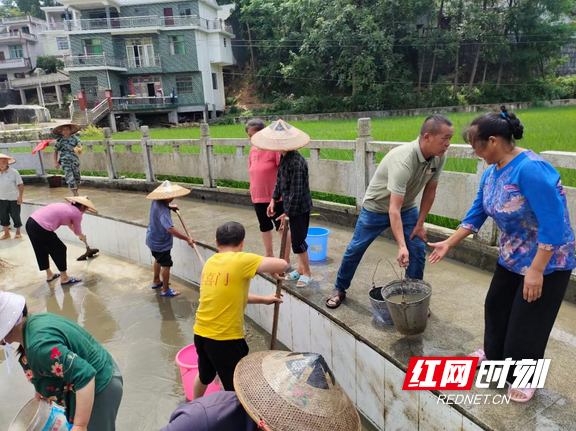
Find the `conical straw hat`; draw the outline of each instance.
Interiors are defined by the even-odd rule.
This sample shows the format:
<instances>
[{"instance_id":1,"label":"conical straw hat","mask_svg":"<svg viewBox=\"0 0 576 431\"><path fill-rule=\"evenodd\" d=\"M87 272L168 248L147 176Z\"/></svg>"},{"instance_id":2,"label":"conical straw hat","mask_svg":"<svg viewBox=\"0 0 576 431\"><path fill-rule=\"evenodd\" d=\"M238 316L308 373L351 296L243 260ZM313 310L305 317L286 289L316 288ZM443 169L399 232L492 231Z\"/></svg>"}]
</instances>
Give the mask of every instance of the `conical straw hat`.
<instances>
[{"instance_id":1,"label":"conical straw hat","mask_svg":"<svg viewBox=\"0 0 576 431\"><path fill-rule=\"evenodd\" d=\"M161 200L180 197L187 195L192 191L166 180L162 184L149 194L146 198L152 200Z\"/></svg>"},{"instance_id":2,"label":"conical straw hat","mask_svg":"<svg viewBox=\"0 0 576 431\"><path fill-rule=\"evenodd\" d=\"M10 165L16 163L16 160L13 158L9 156L2 153L0 153L0 158L4 159L8 159L8 164Z\"/></svg>"},{"instance_id":3,"label":"conical straw hat","mask_svg":"<svg viewBox=\"0 0 576 431\"><path fill-rule=\"evenodd\" d=\"M66 126L70 127L71 131L71 134L74 134L80 131L80 126L76 124L72 123L66 123L68 124L63 124L56 127L52 129L52 134L58 138L61 134L61 129Z\"/></svg>"},{"instance_id":4,"label":"conical straw hat","mask_svg":"<svg viewBox=\"0 0 576 431\"><path fill-rule=\"evenodd\" d=\"M239 362L234 372L234 385L238 398L247 412L256 423L263 423L268 431L359 431L361 427L360 417L355 407L340 385L336 381L334 376L321 355L313 353L300 353L280 351L265 351L248 355Z\"/></svg>"},{"instance_id":5,"label":"conical straw hat","mask_svg":"<svg viewBox=\"0 0 576 431\"><path fill-rule=\"evenodd\" d=\"M306 146L310 141L310 136L280 119L271 124L271 125L253 135L250 142L257 148L270 151L291 151L300 149Z\"/></svg>"},{"instance_id":6,"label":"conical straw hat","mask_svg":"<svg viewBox=\"0 0 576 431\"><path fill-rule=\"evenodd\" d=\"M81 204L87 207L90 212L97 214L98 212L91 201L90 200L87 196L75 196L71 197L67 197L65 198L68 202Z\"/></svg>"}]
</instances>

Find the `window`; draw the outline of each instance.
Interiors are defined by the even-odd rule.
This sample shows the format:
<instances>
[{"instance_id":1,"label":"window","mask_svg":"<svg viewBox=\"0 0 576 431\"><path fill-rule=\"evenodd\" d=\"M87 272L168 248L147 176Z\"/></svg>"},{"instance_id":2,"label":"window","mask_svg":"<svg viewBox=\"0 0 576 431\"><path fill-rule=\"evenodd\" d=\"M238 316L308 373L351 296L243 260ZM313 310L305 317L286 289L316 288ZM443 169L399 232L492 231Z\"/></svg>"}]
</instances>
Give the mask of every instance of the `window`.
<instances>
[{"instance_id":1,"label":"window","mask_svg":"<svg viewBox=\"0 0 576 431\"><path fill-rule=\"evenodd\" d=\"M149 16L149 9L146 7L135 7L134 10L134 16Z\"/></svg>"},{"instance_id":2,"label":"window","mask_svg":"<svg viewBox=\"0 0 576 431\"><path fill-rule=\"evenodd\" d=\"M56 40L57 45L57 49L60 51L67 50L69 49L69 41L67 37L57 37Z\"/></svg>"},{"instance_id":3,"label":"window","mask_svg":"<svg viewBox=\"0 0 576 431\"><path fill-rule=\"evenodd\" d=\"M179 10L180 16L191 16L192 14L192 9L190 4L179 4Z\"/></svg>"},{"instance_id":4,"label":"window","mask_svg":"<svg viewBox=\"0 0 576 431\"><path fill-rule=\"evenodd\" d=\"M79 78L79 82L81 90L85 91L87 95L95 95L97 94L98 84L98 80L96 76L91 76L87 77L81 77Z\"/></svg>"},{"instance_id":5,"label":"window","mask_svg":"<svg viewBox=\"0 0 576 431\"><path fill-rule=\"evenodd\" d=\"M14 73L14 78L18 79L23 78L25 78L25 73Z\"/></svg>"},{"instance_id":6,"label":"window","mask_svg":"<svg viewBox=\"0 0 576 431\"><path fill-rule=\"evenodd\" d=\"M88 55L102 55L103 53L101 42L101 39L97 38L93 39L84 39L83 41L85 54Z\"/></svg>"},{"instance_id":7,"label":"window","mask_svg":"<svg viewBox=\"0 0 576 431\"><path fill-rule=\"evenodd\" d=\"M170 36L170 54L173 55L180 55L185 54L185 46L184 37L181 35L177 36Z\"/></svg>"},{"instance_id":8,"label":"window","mask_svg":"<svg viewBox=\"0 0 576 431\"><path fill-rule=\"evenodd\" d=\"M223 38L224 46L225 47L227 47L227 43L226 38Z\"/></svg>"},{"instance_id":9,"label":"window","mask_svg":"<svg viewBox=\"0 0 576 431\"><path fill-rule=\"evenodd\" d=\"M176 88L177 94L189 94L193 93L193 79L192 75L176 75Z\"/></svg>"},{"instance_id":10,"label":"window","mask_svg":"<svg viewBox=\"0 0 576 431\"><path fill-rule=\"evenodd\" d=\"M28 26L24 26L26 27L22 27L22 33L26 34L30 34L30 30Z\"/></svg>"},{"instance_id":11,"label":"window","mask_svg":"<svg viewBox=\"0 0 576 431\"><path fill-rule=\"evenodd\" d=\"M218 78L217 73L212 73L212 78L213 90L217 90L218 88Z\"/></svg>"},{"instance_id":12,"label":"window","mask_svg":"<svg viewBox=\"0 0 576 431\"><path fill-rule=\"evenodd\" d=\"M23 58L23 52L22 45L11 45L10 47L9 45L10 53L10 57L13 58Z\"/></svg>"}]
</instances>

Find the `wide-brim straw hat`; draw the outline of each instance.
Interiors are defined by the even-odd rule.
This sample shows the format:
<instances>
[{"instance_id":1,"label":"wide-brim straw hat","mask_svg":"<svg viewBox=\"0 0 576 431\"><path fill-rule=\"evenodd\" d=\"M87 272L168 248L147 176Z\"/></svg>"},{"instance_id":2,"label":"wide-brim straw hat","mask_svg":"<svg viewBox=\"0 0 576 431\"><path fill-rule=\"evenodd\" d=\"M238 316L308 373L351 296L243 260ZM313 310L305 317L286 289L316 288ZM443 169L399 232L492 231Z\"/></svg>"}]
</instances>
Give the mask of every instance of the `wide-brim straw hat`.
<instances>
[{"instance_id":1,"label":"wide-brim straw hat","mask_svg":"<svg viewBox=\"0 0 576 431\"><path fill-rule=\"evenodd\" d=\"M269 126L261 130L252 136L251 143L256 147L263 150L274 151L289 151L298 150L309 144L310 140L309 135L293 126L280 119L278 119Z\"/></svg>"},{"instance_id":2,"label":"wide-brim straw hat","mask_svg":"<svg viewBox=\"0 0 576 431\"><path fill-rule=\"evenodd\" d=\"M68 124L63 124L56 127L52 129L52 134L57 137L61 135L61 129L66 126L70 127L71 131L71 135L77 133L81 129L79 125L72 123L66 123Z\"/></svg>"},{"instance_id":3,"label":"wide-brim straw hat","mask_svg":"<svg viewBox=\"0 0 576 431\"><path fill-rule=\"evenodd\" d=\"M86 206L90 212L97 214L98 212L93 204L87 196L75 196L71 197L67 197L65 198L68 202L73 203L77 203Z\"/></svg>"},{"instance_id":4,"label":"wide-brim straw hat","mask_svg":"<svg viewBox=\"0 0 576 431\"><path fill-rule=\"evenodd\" d=\"M0 159L8 159L8 164L10 165L16 163L16 160L13 158L5 154L0 153Z\"/></svg>"},{"instance_id":5,"label":"wide-brim straw hat","mask_svg":"<svg viewBox=\"0 0 576 431\"><path fill-rule=\"evenodd\" d=\"M21 315L25 306L25 298L21 295L15 294L10 292L0 291L0 341L4 339L9 332L13 329Z\"/></svg>"},{"instance_id":6,"label":"wide-brim straw hat","mask_svg":"<svg viewBox=\"0 0 576 431\"><path fill-rule=\"evenodd\" d=\"M360 417L354 405L343 389L337 382L322 356L314 353L301 353L281 351L264 351L248 355L239 362L234 372L234 385L238 398L246 411L254 421L270 431L361 431Z\"/></svg>"},{"instance_id":7,"label":"wide-brim straw hat","mask_svg":"<svg viewBox=\"0 0 576 431\"><path fill-rule=\"evenodd\" d=\"M154 200L161 200L181 197L189 194L192 190L185 188L166 180L152 192L146 196L147 199Z\"/></svg>"}]
</instances>

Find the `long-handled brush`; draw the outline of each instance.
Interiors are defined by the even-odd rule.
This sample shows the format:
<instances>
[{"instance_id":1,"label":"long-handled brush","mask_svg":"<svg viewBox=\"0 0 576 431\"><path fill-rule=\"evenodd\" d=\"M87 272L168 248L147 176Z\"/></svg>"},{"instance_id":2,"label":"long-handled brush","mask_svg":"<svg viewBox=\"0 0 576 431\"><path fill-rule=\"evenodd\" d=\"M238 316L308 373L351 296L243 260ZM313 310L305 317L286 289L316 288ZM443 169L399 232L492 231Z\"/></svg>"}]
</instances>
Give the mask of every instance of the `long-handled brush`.
<instances>
[{"instance_id":1,"label":"long-handled brush","mask_svg":"<svg viewBox=\"0 0 576 431\"><path fill-rule=\"evenodd\" d=\"M175 211L178 216L183 227L187 235L187 236L191 237L191 236L179 212L179 210L177 210ZM206 263L200 254L198 249L195 243L194 242L193 247L199 259L203 266Z\"/></svg>"},{"instance_id":2,"label":"long-handled brush","mask_svg":"<svg viewBox=\"0 0 576 431\"><path fill-rule=\"evenodd\" d=\"M83 240L86 246L86 252L77 258L77 261L83 261L94 256L95 255L99 252L99 249L95 248L90 248L86 240Z\"/></svg>"},{"instance_id":3,"label":"long-handled brush","mask_svg":"<svg viewBox=\"0 0 576 431\"><path fill-rule=\"evenodd\" d=\"M273 324L272 328L270 346L270 350L274 350L277 334L279 317L279 313L280 303L275 302L274 307ZM284 229L282 233L281 245L280 254L280 259L285 259L286 246L289 227L289 218L285 216L284 225ZM278 299L281 297L282 283L282 277L276 283L276 290L275 295Z\"/></svg>"}]
</instances>

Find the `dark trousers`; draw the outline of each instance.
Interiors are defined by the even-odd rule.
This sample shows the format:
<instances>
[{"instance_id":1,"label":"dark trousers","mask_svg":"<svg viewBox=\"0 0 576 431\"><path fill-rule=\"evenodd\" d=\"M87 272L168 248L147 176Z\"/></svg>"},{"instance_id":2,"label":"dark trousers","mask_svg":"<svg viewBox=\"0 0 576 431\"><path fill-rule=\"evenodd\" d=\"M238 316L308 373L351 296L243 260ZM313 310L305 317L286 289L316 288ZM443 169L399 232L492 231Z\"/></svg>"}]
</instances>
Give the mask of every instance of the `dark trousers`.
<instances>
[{"instance_id":1,"label":"dark trousers","mask_svg":"<svg viewBox=\"0 0 576 431\"><path fill-rule=\"evenodd\" d=\"M26 223L26 230L32 244L37 260L38 266L41 271L46 270L50 267L49 260L50 256L60 271L67 271L67 248L63 242L58 237L55 232L48 231L38 224L31 216Z\"/></svg>"},{"instance_id":2,"label":"dark trousers","mask_svg":"<svg viewBox=\"0 0 576 431\"><path fill-rule=\"evenodd\" d=\"M509 271L502 266L498 265L490 286L485 302L485 325L484 348L488 360L502 360L508 358L515 360L528 359L538 360L544 358L544 354L550 334L567 289L571 271L556 271L544 277L541 297L530 303L523 298L523 286L524 276ZM511 368L508 378L509 383L514 380Z\"/></svg>"},{"instance_id":3,"label":"dark trousers","mask_svg":"<svg viewBox=\"0 0 576 431\"><path fill-rule=\"evenodd\" d=\"M20 214L21 214L21 205L17 205L17 201L4 200L0 200L0 223L2 227L10 226L10 217L11 217L15 228L20 228L22 225Z\"/></svg>"}]
</instances>

